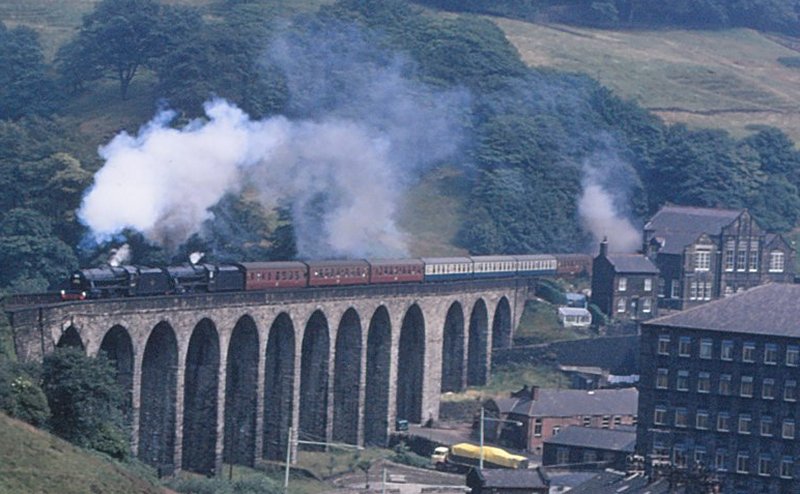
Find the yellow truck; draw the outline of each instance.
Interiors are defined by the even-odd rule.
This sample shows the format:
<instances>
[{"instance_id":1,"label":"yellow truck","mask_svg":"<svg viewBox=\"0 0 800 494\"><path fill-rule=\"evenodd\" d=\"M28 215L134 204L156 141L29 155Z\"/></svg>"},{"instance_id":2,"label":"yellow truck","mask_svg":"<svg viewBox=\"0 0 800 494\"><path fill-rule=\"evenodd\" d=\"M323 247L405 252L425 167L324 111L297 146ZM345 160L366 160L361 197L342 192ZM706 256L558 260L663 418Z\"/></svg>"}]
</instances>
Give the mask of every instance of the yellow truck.
<instances>
[{"instance_id":1,"label":"yellow truck","mask_svg":"<svg viewBox=\"0 0 800 494\"><path fill-rule=\"evenodd\" d=\"M437 470L447 471L464 472L471 468L479 466L481 451L481 446L468 443L459 443L450 447L442 446L436 448L431 457L431 462ZM483 452L484 468L498 468L523 469L528 467L528 458L510 453L500 448L489 446L483 446Z\"/></svg>"}]
</instances>

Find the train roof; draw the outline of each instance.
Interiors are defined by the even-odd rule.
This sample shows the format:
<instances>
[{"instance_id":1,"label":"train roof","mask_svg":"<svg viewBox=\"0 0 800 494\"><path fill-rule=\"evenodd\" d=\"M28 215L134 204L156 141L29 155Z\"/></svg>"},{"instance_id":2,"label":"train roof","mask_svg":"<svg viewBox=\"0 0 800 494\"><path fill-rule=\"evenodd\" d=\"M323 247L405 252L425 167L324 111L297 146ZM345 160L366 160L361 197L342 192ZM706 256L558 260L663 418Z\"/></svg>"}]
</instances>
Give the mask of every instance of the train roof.
<instances>
[{"instance_id":1,"label":"train roof","mask_svg":"<svg viewBox=\"0 0 800 494\"><path fill-rule=\"evenodd\" d=\"M514 261L517 259L513 256L493 255L487 255L485 256L472 256L471 259L477 262L501 262Z\"/></svg>"},{"instance_id":2,"label":"train roof","mask_svg":"<svg viewBox=\"0 0 800 494\"><path fill-rule=\"evenodd\" d=\"M553 254L530 254L528 255L518 255L512 256L516 259L521 261L530 260L539 260L546 259L551 260L556 258Z\"/></svg>"},{"instance_id":3,"label":"train roof","mask_svg":"<svg viewBox=\"0 0 800 494\"><path fill-rule=\"evenodd\" d=\"M247 270L274 269L306 269L306 264L299 261L279 261L277 262L241 262L237 264Z\"/></svg>"},{"instance_id":4,"label":"train roof","mask_svg":"<svg viewBox=\"0 0 800 494\"><path fill-rule=\"evenodd\" d=\"M471 263L472 259L468 257L423 257L422 261L427 264L433 264L456 263Z\"/></svg>"},{"instance_id":5,"label":"train roof","mask_svg":"<svg viewBox=\"0 0 800 494\"><path fill-rule=\"evenodd\" d=\"M372 265L378 265L382 266L391 265L422 265L423 261L420 259L370 259L366 260Z\"/></svg>"},{"instance_id":6,"label":"train roof","mask_svg":"<svg viewBox=\"0 0 800 494\"><path fill-rule=\"evenodd\" d=\"M353 266L368 266L367 260L360 259L358 260L322 260L304 261L308 266L323 267Z\"/></svg>"}]
</instances>

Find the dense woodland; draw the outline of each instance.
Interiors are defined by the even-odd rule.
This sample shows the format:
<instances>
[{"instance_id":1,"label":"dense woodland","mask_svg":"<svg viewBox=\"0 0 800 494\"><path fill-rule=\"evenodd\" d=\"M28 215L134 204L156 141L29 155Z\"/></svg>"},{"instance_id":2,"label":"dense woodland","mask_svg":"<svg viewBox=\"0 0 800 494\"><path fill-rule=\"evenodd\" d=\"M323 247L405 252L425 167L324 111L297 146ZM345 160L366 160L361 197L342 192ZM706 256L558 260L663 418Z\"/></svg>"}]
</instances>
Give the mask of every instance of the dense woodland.
<instances>
[{"instance_id":1,"label":"dense woodland","mask_svg":"<svg viewBox=\"0 0 800 494\"><path fill-rule=\"evenodd\" d=\"M514 48L491 21L470 15L441 16L414 3L393 0L342 0L312 13L286 18L270 9L268 1L231 0L199 9L145 0L103 0L87 15L72 41L61 47L52 63L46 62L39 39L30 29L0 27L0 264L0 287L10 293L53 289L75 266L98 263L112 245L86 246L86 230L74 213L101 162L74 122L63 117L78 98L89 96L108 79L115 81L120 99L125 99L136 78L151 81L153 108L160 103L178 112L177 126L203 115L202 104L213 96L227 98L255 119L276 115L312 119L329 111L341 111L334 101L342 95L358 101L360 69L398 65L403 77L438 90L459 91L468 95L458 117L463 145L440 165L457 166L470 210L464 213L455 243L475 254L587 250L593 241L580 222L577 205L589 171L613 196L617 210L638 224L665 202L693 205L750 208L769 231L789 231L800 220L800 153L780 129L760 128L747 138L737 139L723 131L668 125L632 102L622 100L588 76L526 67ZM707 26L748 25L791 32L797 17L792 2L765 1L717 2L536 2L455 2L429 0L419 4L529 18L545 6L564 15L609 10L616 22L651 23L668 17L675 26L708 18L689 13L700 4L723 16ZM201 249L213 259L285 259L294 256L292 213L287 205L267 212L245 192L224 198L203 232L179 248L178 256ZM325 71L324 77L297 78L267 60L263 52L278 35L300 48L293 55L312 73L320 68L319 59L343 52L358 62ZM138 232L129 232L116 242L131 244L135 262L157 264L177 254L148 244ZM319 33L333 42L318 49ZM776 26L778 12L787 25ZM358 38L358 50L349 47Z\"/></svg>"}]
</instances>

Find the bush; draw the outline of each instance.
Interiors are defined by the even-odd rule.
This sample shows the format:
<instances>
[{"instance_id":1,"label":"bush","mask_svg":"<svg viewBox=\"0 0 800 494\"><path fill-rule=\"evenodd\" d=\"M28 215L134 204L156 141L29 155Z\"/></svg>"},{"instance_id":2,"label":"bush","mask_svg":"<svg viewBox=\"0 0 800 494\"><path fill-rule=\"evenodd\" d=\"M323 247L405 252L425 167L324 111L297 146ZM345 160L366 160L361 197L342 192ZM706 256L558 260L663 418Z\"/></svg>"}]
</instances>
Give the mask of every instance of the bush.
<instances>
[{"instance_id":1,"label":"bush","mask_svg":"<svg viewBox=\"0 0 800 494\"><path fill-rule=\"evenodd\" d=\"M547 280L538 280L536 286L536 296L537 296L555 305L566 305L567 301L565 293L554 283Z\"/></svg>"},{"instance_id":2,"label":"bush","mask_svg":"<svg viewBox=\"0 0 800 494\"><path fill-rule=\"evenodd\" d=\"M50 415L50 411L46 397L39 385L39 380L34 369L20 364L6 363L0 362L0 409L12 417L22 420L35 426L41 426L45 425Z\"/></svg>"}]
</instances>

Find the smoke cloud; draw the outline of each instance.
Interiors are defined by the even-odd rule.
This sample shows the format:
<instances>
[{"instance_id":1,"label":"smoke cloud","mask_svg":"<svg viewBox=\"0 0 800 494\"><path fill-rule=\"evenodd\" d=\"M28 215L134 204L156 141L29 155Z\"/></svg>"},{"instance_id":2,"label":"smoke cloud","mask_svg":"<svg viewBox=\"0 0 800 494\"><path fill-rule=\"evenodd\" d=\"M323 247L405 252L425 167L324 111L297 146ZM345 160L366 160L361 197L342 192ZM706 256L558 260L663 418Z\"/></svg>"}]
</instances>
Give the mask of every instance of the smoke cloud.
<instances>
[{"instance_id":1,"label":"smoke cloud","mask_svg":"<svg viewBox=\"0 0 800 494\"><path fill-rule=\"evenodd\" d=\"M339 29L333 36L330 32L313 33L320 41L283 38L273 43L267 57L285 73L292 100L286 115L254 120L230 102L218 99L205 104L206 116L178 129L170 126L175 114L169 111L161 112L135 135L121 133L98 151L105 161L79 211L79 218L91 229L96 240L106 240L128 228L142 232L149 241L172 249L202 229L203 222L211 218L210 210L225 194L256 189L264 206L290 205L300 258L347 257L389 257L406 255L406 241L396 222L397 206L406 188L429 166L455 155L461 142L460 114L467 105L465 92L435 90L412 80L413 66L399 56L376 53L375 45L353 28Z\"/></svg>"},{"instance_id":2,"label":"smoke cloud","mask_svg":"<svg viewBox=\"0 0 800 494\"><path fill-rule=\"evenodd\" d=\"M630 253L635 251L641 247L641 233L624 214L625 205L629 204L630 180L625 176L632 176L628 166L612 151L600 151L585 160L583 166L584 176L582 182L583 190L578 202L578 210L583 227L592 234L596 247L602 239L607 238L610 252Z\"/></svg>"}]
</instances>

